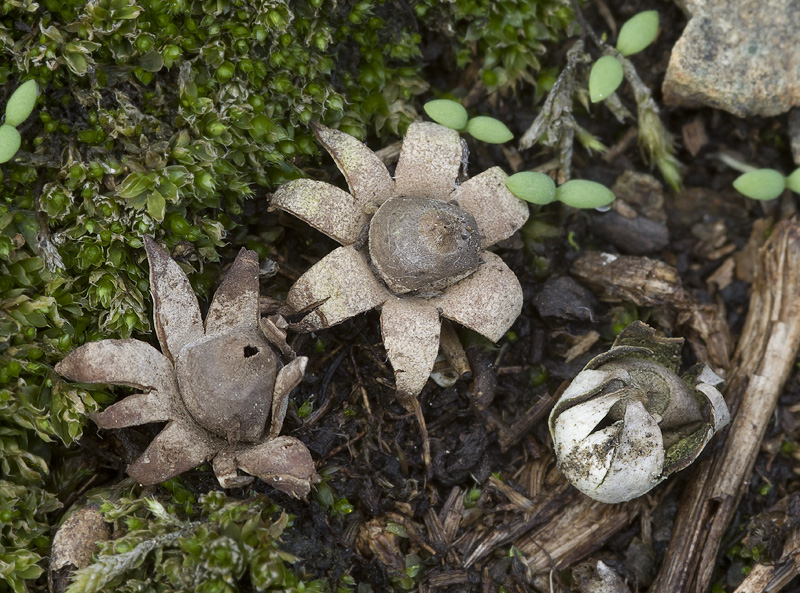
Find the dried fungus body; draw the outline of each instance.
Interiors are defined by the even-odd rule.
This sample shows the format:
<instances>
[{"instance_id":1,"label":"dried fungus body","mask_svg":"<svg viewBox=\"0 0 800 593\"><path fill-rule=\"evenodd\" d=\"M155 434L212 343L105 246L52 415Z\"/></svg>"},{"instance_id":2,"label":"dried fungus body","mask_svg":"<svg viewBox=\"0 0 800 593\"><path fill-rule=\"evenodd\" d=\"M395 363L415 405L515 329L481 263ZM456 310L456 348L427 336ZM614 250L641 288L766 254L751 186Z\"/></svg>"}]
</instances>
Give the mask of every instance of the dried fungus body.
<instances>
[{"instance_id":1,"label":"dried fungus body","mask_svg":"<svg viewBox=\"0 0 800 593\"><path fill-rule=\"evenodd\" d=\"M512 235L528 218L528 208L504 186L505 174L498 166L462 183L458 181L466 160L466 146L456 131L432 123L414 122L405 136L394 180L380 159L357 139L335 130L315 125L315 133L346 177L350 194L328 183L304 179L288 182L275 193L270 206L290 212L343 245L314 265L291 288L286 301L296 311L312 310L302 324L305 332L329 327L373 308L380 308L383 339L395 374L398 398L409 410L429 377L439 349L440 315L459 323L497 342L521 313L522 289L514 274L499 257L485 249Z\"/></svg>"},{"instance_id":2,"label":"dried fungus body","mask_svg":"<svg viewBox=\"0 0 800 593\"><path fill-rule=\"evenodd\" d=\"M306 497L317 476L308 450L297 438L280 436L288 395L302 378L307 359L299 356L279 369L280 360L268 336L280 335L270 319L259 320L258 258L255 252L242 249L215 295L204 323L196 297L183 270L151 239L146 238L156 330L162 352L139 340L105 340L86 344L69 354L55 369L66 378L85 383L104 383L131 386L144 391L121 400L92 418L100 428L114 429L154 422L167 422L167 426L128 469L129 476L144 484L157 484L210 460L222 487L240 486L252 480L252 476L238 476L239 468L296 497Z\"/></svg>"},{"instance_id":3,"label":"dried fungus body","mask_svg":"<svg viewBox=\"0 0 800 593\"><path fill-rule=\"evenodd\" d=\"M705 365L698 365L681 376L677 375L683 339L657 337L654 330L637 321L621 332L610 351L596 357L578 374L553 408L549 422L559 468L574 486L592 498L609 503L623 502L641 496L670 475L690 465L716 432L729 422L729 412L722 396L715 386L722 380Z\"/></svg>"}]
</instances>

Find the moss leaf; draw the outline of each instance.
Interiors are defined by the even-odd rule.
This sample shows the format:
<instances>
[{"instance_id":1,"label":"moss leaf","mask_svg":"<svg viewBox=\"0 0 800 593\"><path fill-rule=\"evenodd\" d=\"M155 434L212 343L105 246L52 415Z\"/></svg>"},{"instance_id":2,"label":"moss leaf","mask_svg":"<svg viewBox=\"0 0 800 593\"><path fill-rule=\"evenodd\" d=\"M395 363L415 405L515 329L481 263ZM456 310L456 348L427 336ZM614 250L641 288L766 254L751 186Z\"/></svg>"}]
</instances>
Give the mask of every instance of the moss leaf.
<instances>
[{"instance_id":1,"label":"moss leaf","mask_svg":"<svg viewBox=\"0 0 800 593\"><path fill-rule=\"evenodd\" d=\"M555 194L556 199L564 203L569 206L577 208L599 208L608 205L614 201L615 197L611 190L599 183L586 180L571 180L558 187Z\"/></svg>"},{"instance_id":2,"label":"moss leaf","mask_svg":"<svg viewBox=\"0 0 800 593\"><path fill-rule=\"evenodd\" d=\"M538 172L527 171L513 174L505 180L506 187L517 197L525 201L542 205L551 203L555 199L556 189L554 181L546 174Z\"/></svg>"},{"instance_id":3,"label":"moss leaf","mask_svg":"<svg viewBox=\"0 0 800 593\"><path fill-rule=\"evenodd\" d=\"M773 169L760 169L745 173L737 178L733 183L734 188L747 197L758 200L773 200L780 196L783 192L786 186L786 179L781 173Z\"/></svg>"},{"instance_id":4,"label":"moss leaf","mask_svg":"<svg viewBox=\"0 0 800 593\"><path fill-rule=\"evenodd\" d=\"M21 143L21 138L19 133L15 128L7 124L0 126L0 163L4 163L10 160L17 152Z\"/></svg>"},{"instance_id":5,"label":"moss leaf","mask_svg":"<svg viewBox=\"0 0 800 593\"><path fill-rule=\"evenodd\" d=\"M622 55L627 56L641 51L651 44L655 39L657 35L659 26L659 16L657 11L650 10L639 13L624 23L620 31L616 48Z\"/></svg>"},{"instance_id":6,"label":"moss leaf","mask_svg":"<svg viewBox=\"0 0 800 593\"><path fill-rule=\"evenodd\" d=\"M5 124L11 126L15 127L22 123L31 113L35 105L38 94L38 86L34 80L29 80L17 88L11 96L8 101L5 112Z\"/></svg>"},{"instance_id":7,"label":"moss leaf","mask_svg":"<svg viewBox=\"0 0 800 593\"><path fill-rule=\"evenodd\" d=\"M610 95L618 88L622 81L623 77L623 72L622 65L615 57L606 55L600 58L593 66L590 73L589 84L590 97L592 102L598 102L606 98Z\"/></svg>"},{"instance_id":8,"label":"moss leaf","mask_svg":"<svg viewBox=\"0 0 800 593\"><path fill-rule=\"evenodd\" d=\"M478 116L469 120L466 126L466 131L477 139L487 143L500 144L510 141L513 137L513 133L508 129L506 125L494 118L486 116Z\"/></svg>"},{"instance_id":9,"label":"moss leaf","mask_svg":"<svg viewBox=\"0 0 800 593\"><path fill-rule=\"evenodd\" d=\"M166 201L159 191L156 190L149 193L147 197L147 211L149 215L159 222L164 220Z\"/></svg>"}]
</instances>

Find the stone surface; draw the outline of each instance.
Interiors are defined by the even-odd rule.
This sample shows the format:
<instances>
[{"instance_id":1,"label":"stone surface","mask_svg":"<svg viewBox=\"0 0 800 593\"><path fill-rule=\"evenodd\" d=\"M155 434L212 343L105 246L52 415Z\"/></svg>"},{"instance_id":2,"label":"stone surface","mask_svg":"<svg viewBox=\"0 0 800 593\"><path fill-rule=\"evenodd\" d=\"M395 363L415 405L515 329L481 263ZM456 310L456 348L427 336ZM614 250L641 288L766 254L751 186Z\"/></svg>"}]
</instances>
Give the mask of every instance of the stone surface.
<instances>
[{"instance_id":1,"label":"stone surface","mask_svg":"<svg viewBox=\"0 0 800 593\"><path fill-rule=\"evenodd\" d=\"M533 299L533 304L542 318L550 320L585 321L595 320L594 310L596 302L592 293L569 276L562 277L551 277L544 284Z\"/></svg>"},{"instance_id":2,"label":"stone surface","mask_svg":"<svg viewBox=\"0 0 800 593\"><path fill-rule=\"evenodd\" d=\"M724 110L741 117L756 115L771 116L783 113L800 102L800 0L686 0L679 3L691 17L687 26L673 50L663 86L665 104L691 107L705 105Z\"/></svg>"},{"instance_id":3,"label":"stone surface","mask_svg":"<svg viewBox=\"0 0 800 593\"><path fill-rule=\"evenodd\" d=\"M653 253L666 247L669 241L669 233L666 225L641 216L636 216L629 218L621 215L613 210L605 214L591 218L591 226L593 233L612 243L624 253L631 255L645 255Z\"/></svg>"},{"instance_id":4,"label":"stone surface","mask_svg":"<svg viewBox=\"0 0 800 593\"><path fill-rule=\"evenodd\" d=\"M791 148L794 164L800 166L800 108L796 108L791 111L789 118L789 131Z\"/></svg>"}]
</instances>

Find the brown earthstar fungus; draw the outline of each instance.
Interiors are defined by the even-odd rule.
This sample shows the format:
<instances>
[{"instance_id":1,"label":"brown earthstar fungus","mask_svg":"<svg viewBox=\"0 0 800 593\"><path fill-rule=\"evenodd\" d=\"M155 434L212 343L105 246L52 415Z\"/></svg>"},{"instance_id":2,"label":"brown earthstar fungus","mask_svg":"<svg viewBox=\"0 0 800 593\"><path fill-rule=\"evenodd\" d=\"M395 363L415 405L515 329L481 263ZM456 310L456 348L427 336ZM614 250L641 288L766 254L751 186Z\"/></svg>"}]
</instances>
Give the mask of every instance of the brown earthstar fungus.
<instances>
[{"instance_id":1,"label":"brown earthstar fungus","mask_svg":"<svg viewBox=\"0 0 800 593\"><path fill-rule=\"evenodd\" d=\"M281 335L270 319L259 319L258 259L255 252L242 249L216 293L203 323L199 304L184 272L152 239L146 238L156 331L162 352L137 339L110 339L85 344L68 355L55 370L68 379L84 383L103 383L130 386L144 391L116 403L91 417L100 428L115 429L156 422L168 423L140 457L128 469L128 474L144 485L159 483L210 460L220 484L225 488L245 485L256 476L280 490L298 498L307 497L312 483L318 479L309 451L299 439L280 435L290 391L301 381L308 359L298 356L279 369L279 358L267 336ZM238 468L253 476L238 476Z\"/></svg>"},{"instance_id":2,"label":"brown earthstar fungus","mask_svg":"<svg viewBox=\"0 0 800 593\"><path fill-rule=\"evenodd\" d=\"M683 339L659 337L649 325L636 321L621 332L610 350L593 358L573 380L551 411L549 423L559 469L577 489L594 499L608 503L623 502L643 495L669 476L691 464L716 432L728 424L730 417L726 403L716 386L723 380L704 364L697 364L682 375L678 375Z\"/></svg>"},{"instance_id":3,"label":"brown earthstar fungus","mask_svg":"<svg viewBox=\"0 0 800 593\"><path fill-rule=\"evenodd\" d=\"M270 206L290 212L343 245L318 262L297 280L288 293L287 304L295 311L310 311L298 329L305 332L326 328L374 308L380 308L382 337L395 375L398 400L420 417L416 398L430 375L439 349L440 317L453 320L495 342L503 336L522 310L522 289L515 275L498 256L485 249L512 235L528 218L528 208L505 187L506 174L497 166L461 183L459 179L466 162L467 146L456 131L434 123L414 122L404 138L394 179L378 156L351 135L318 125L313 130L346 178L350 193L324 182L306 179L294 180L277 189Z\"/></svg>"}]
</instances>

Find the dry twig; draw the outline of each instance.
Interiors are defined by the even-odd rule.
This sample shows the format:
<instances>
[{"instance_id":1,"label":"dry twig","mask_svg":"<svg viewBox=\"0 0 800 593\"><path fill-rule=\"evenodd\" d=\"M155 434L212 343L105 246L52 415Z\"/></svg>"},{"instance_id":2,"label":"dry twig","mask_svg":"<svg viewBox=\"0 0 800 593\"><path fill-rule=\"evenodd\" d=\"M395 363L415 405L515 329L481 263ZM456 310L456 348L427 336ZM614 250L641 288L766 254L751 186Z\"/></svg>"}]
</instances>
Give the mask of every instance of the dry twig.
<instances>
[{"instance_id":1,"label":"dry twig","mask_svg":"<svg viewBox=\"0 0 800 593\"><path fill-rule=\"evenodd\" d=\"M800 342L800 228L795 220L780 222L760 252L758 269L753 284L749 311L733 362L725 397L734 414L734 419L724 445L696 467L694 478L683 498L666 556L656 581L651 589L651 593L671 593L677 591L705 592L709 586L721 540L745 490L764 434L784 384L792 370Z\"/></svg>"}]
</instances>

